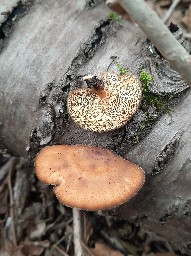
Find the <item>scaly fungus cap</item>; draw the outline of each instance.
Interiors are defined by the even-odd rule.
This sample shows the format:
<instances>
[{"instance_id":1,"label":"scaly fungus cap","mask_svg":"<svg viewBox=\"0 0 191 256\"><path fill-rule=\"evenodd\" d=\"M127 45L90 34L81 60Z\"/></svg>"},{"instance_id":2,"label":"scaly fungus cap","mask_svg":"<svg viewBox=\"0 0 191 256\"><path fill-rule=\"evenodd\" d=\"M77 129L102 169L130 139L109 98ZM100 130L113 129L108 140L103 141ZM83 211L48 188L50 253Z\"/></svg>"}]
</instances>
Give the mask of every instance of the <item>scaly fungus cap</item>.
<instances>
[{"instance_id":1,"label":"scaly fungus cap","mask_svg":"<svg viewBox=\"0 0 191 256\"><path fill-rule=\"evenodd\" d=\"M55 185L54 191L60 202L68 206L93 211L107 209L117 206L127 201L137 193L144 183L144 174L143 170L134 164L120 157L108 150L99 148L94 146L86 146L76 145L72 146L66 145L58 145L54 146L46 147L40 151L35 160L36 175L43 183Z\"/></svg>"},{"instance_id":2,"label":"scaly fungus cap","mask_svg":"<svg viewBox=\"0 0 191 256\"><path fill-rule=\"evenodd\" d=\"M123 126L128 122L137 109L140 103L142 92L141 86L140 82L137 77L129 73L123 75L119 75L113 72L106 72L101 75L102 85L97 88L80 89L76 89L71 91L68 96L67 103L68 111L72 119L83 128L92 131L99 132L103 132L113 130Z\"/></svg>"}]
</instances>

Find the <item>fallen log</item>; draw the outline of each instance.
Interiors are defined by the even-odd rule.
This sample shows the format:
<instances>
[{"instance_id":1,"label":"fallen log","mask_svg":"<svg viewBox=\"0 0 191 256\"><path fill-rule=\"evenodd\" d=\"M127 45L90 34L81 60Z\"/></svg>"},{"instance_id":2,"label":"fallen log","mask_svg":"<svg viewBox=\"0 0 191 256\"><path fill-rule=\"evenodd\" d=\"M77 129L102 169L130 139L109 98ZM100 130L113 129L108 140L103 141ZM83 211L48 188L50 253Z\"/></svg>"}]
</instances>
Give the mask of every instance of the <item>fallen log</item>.
<instances>
[{"instance_id":1,"label":"fallen log","mask_svg":"<svg viewBox=\"0 0 191 256\"><path fill-rule=\"evenodd\" d=\"M174 248L187 254L191 254L190 238L191 226L190 222L191 208L190 174L191 162L190 148L191 118L189 110L191 106L191 95L188 86L163 58L146 38L144 34L135 24L123 21L122 24L109 18L109 11L102 1L94 1L95 6L86 1L54 1L48 0L34 3L26 14L15 23L9 37L4 39L4 47L0 55L0 142L15 153L33 159L38 151L46 145L59 144L77 144L94 145L110 149L141 166L146 171L146 182L142 190L131 201L116 209L115 214L121 217L137 223L149 230L166 238ZM149 86L149 92L157 98L163 97L160 108L147 100L148 105L145 109L142 105L129 123L120 129L109 132L101 133L86 131L75 124L68 115L66 105L67 96L69 91L77 86L82 86L82 77L88 74L97 75L106 70L118 71L116 61L138 77L143 68L151 73L154 81ZM185 41L178 31L177 37L185 47L190 47L189 43ZM170 113L163 114L168 102L172 102ZM161 96L171 94L168 98Z\"/></svg>"}]
</instances>

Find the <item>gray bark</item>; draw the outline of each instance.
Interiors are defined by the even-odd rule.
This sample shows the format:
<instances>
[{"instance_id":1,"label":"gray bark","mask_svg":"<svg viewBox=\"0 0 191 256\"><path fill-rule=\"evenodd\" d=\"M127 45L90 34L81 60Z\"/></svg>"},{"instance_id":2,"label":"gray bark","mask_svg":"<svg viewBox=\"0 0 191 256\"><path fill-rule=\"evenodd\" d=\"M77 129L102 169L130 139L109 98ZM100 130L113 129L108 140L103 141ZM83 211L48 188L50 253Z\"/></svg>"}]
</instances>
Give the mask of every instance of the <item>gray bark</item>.
<instances>
[{"instance_id":1,"label":"gray bark","mask_svg":"<svg viewBox=\"0 0 191 256\"><path fill-rule=\"evenodd\" d=\"M151 41L152 41L160 52L170 63L182 76L188 83L191 87L191 56L187 52L181 45L173 36L168 29L163 23L156 13L144 2L146 1L138 0L131 1L129 0L120 0L120 2L126 11L130 13L130 14L143 30Z\"/></svg>"},{"instance_id":2,"label":"gray bark","mask_svg":"<svg viewBox=\"0 0 191 256\"><path fill-rule=\"evenodd\" d=\"M13 31L5 42L0 57L0 142L18 154L34 158L39 149L47 145L56 144L89 144L108 148L140 165L146 172L146 183L138 195L128 203L118 208L115 213L122 217L138 223L147 229L164 236L175 248L191 254L190 243L191 225L190 221L191 211L191 177L190 173L191 163L190 149L191 117L189 110L191 106L191 96L190 91L185 90L188 86L163 58L159 56L153 47L146 39L142 31L132 23L125 22L121 25L107 19L109 11L103 3L99 3L94 8L90 8L86 1L48 0L34 3L29 12L14 25ZM70 120L67 114L66 105L68 90L83 84L81 77L86 74L96 75L103 71L110 70L117 70L116 66L112 61L112 56L117 56L120 64L125 66L130 72L139 75L142 65L153 74L154 81L150 86L151 91L159 94L164 93L170 93L175 94L182 91L183 97L176 97L171 117L167 114L162 116L155 125L149 124L141 133L142 140L137 144L131 145L146 117L143 109L139 109L129 124L118 130L105 133L96 133L83 130ZM154 117L158 114L151 108Z\"/></svg>"},{"instance_id":3,"label":"gray bark","mask_svg":"<svg viewBox=\"0 0 191 256\"><path fill-rule=\"evenodd\" d=\"M173 111L172 115L166 114L160 119L146 138L133 149L124 156L131 161L138 164L145 170L147 177L145 185L136 198L123 206L118 211L118 215L133 221L135 220L147 229L148 228L155 231L163 237L170 237L171 243L182 251L187 252L190 256L191 227L190 223L191 209L191 128L191 115L189 109L191 105L191 92L189 92L179 105ZM181 240L184 236L184 242Z\"/></svg>"},{"instance_id":4,"label":"gray bark","mask_svg":"<svg viewBox=\"0 0 191 256\"><path fill-rule=\"evenodd\" d=\"M0 25L7 19L7 15L12 12L12 11L17 5L19 1L20 0L8 0L10 1L5 0L1 0L0 7Z\"/></svg>"}]
</instances>

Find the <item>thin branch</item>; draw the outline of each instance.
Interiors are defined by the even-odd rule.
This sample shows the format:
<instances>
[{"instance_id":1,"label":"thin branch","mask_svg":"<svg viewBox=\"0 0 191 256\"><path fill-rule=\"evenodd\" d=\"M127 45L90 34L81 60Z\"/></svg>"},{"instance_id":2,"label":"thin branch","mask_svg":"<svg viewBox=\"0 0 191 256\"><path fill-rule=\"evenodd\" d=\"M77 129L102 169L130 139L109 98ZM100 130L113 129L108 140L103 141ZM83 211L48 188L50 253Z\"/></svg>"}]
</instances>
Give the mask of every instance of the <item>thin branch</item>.
<instances>
[{"instance_id":1,"label":"thin branch","mask_svg":"<svg viewBox=\"0 0 191 256\"><path fill-rule=\"evenodd\" d=\"M82 242L81 242L84 253L85 256L95 256L95 254Z\"/></svg>"},{"instance_id":2,"label":"thin branch","mask_svg":"<svg viewBox=\"0 0 191 256\"><path fill-rule=\"evenodd\" d=\"M10 201L10 215L12 222L13 239L13 244L16 248L17 244L16 229L14 219L14 202L13 197L12 180L12 173L15 166L18 160L14 157L12 157L10 162L9 160L10 165L9 165L8 182L8 186Z\"/></svg>"},{"instance_id":3,"label":"thin branch","mask_svg":"<svg viewBox=\"0 0 191 256\"><path fill-rule=\"evenodd\" d=\"M0 181L4 179L6 175L7 176L8 175L10 167L12 164L13 160L12 156L0 169Z\"/></svg>"},{"instance_id":4,"label":"thin branch","mask_svg":"<svg viewBox=\"0 0 191 256\"><path fill-rule=\"evenodd\" d=\"M73 208L73 226L74 240L75 256L83 256L83 250L82 246L81 241L83 241L83 231L82 218L82 214L81 210L77 209L78 208Z\"/></svg>"},{"instance_id":5,"label":"thin branch","mask_svg":"<svg viewBox=\"0 0 191 256\"><path fill-rule=\"evenodd\" d=\"M184 33L184 37L187 38L191 39L191 33Z\"/></svg>"},{"instance_id":6,"label":"thin branch","mask_svg":"<svg viewBox=\"0 0 191 256\"><path fill-rule=\"evenodd\" d=\"M56 245L54 245L54 247L61 255L66 256L70 256L62 250Z\"/></svg>"},{"instance_id":7,"label":"thin branch","mask_svg":"<svg viewBox=\"0 0 191 256\"><path fill-rule=\"evenodd\" d=\"M137 23L142 29L146 33L147 37L151 40L158 50L164 57L172 66L183 78L191 87L191 57L178 41L174 37L155 12L142 0L118 0L123 7Z\"/></svg>"},{"instance_id":8,"label":"thin branch","mask_svg":"<svg viewBox=\"0 0 191 256\"><path fill-rule=\"evenodd\" d=\"M166 13L162 19L165 24L167 21L168 21L172 14L174 10L177 6L181 0L174 0L170 7L167 11Z\"/></svg>"}]
</instances>

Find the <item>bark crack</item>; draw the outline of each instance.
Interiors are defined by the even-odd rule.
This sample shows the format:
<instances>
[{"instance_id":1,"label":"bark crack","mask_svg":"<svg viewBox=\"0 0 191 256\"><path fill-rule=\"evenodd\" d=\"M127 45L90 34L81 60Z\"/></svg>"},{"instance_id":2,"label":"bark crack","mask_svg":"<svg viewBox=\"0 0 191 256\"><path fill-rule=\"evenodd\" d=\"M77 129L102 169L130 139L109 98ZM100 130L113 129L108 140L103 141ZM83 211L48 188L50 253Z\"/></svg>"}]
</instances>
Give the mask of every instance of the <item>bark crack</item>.
<instances>
[{"instance_id":1,"label":"bark crack","mask_svg":"<svg viewBox=\"0 0 191 256\"><path fill-rule=\"evenodd\" d=\"M59 82L52 81L52 82L47 84L46 89L41 93L39 101L39 109L41 109L41 116L43 116L43 122L40 122L38 126L31 132L30 145L28 149L29 158L33 159L37 152L42 146L56 143L55 141L62 135L63 131L63 127L67 127L68 119L66 108L66 101L68 93L71 88L82 86L83 82L82 78L85 74L82 75L78 73L79 68L92 58L95 54L98 49L105 43L109 35L116 33L120 26L119 24L108 19L101 22L94 30L94 31L88 40L84 43L76 56L73 60L67 72L61 77Z\"/></svg>"},{"instance_id":2,"label":"bark crack","mask_svg":"<svg viewBox=\"0 0 191 256\"><path fill-rule=\"evenodd\" d=\"M159 154L156 159L155 161L153 170L151 171L151 175L156 175L162 172L162 171L169 162L170 161L172 160L173 156L174 156L180 140L180 134L176 134L171 140L164 148Z\"/></svg>"}]
</instances>

